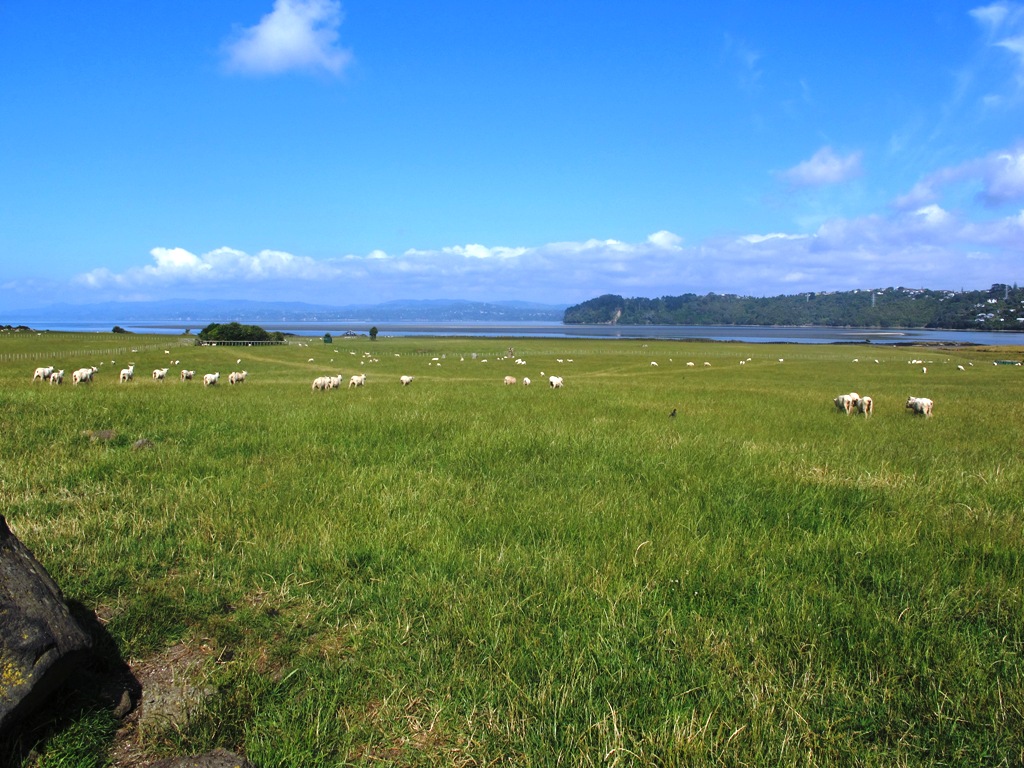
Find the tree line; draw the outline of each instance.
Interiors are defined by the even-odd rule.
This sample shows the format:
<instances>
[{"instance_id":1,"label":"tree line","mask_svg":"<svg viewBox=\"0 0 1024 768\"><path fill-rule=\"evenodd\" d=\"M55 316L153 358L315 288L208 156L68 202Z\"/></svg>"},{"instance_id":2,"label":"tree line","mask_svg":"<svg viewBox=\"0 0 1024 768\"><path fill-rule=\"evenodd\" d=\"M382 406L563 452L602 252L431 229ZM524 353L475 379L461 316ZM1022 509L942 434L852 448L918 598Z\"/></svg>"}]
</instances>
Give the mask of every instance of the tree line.
<instances>
[{"instance_id":1,"label":"tree line","mask_svg":"<svg viewBox=\"0 0 1024 768\"><path fill-rule=\"evenodd\" d=\"M832 292L815 292L769 297L758 297L709 293L705 295L687 294L654 298L624 298L618 295L607 294L567 308L562 322L568 324L675 325L767 325L884 328L915 328L1024 330L1024 289L1004 284L994 284L987 290L961 291L897 288Z\"/></svg>"},{"instance_id":2,"label":"tree line","mask_svg":"<svg viewBox=\"0 0 1024 768\"><path fill-rule=\"evenodd\" d=\"M255 342L284 341L284 335L281 331L269 332L256 325L244 325L237 322L232 322L224 324L211 323L202 329L198 335L198 339L203 342Z\"/></svg>"}]
</instances>

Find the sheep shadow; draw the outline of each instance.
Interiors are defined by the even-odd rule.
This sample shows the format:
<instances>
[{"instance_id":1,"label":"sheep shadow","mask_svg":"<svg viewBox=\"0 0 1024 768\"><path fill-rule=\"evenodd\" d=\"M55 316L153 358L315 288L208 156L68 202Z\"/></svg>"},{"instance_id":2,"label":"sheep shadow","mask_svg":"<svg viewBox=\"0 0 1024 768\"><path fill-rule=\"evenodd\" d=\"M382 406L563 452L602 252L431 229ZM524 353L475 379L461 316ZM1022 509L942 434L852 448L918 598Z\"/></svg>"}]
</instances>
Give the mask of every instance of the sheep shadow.
<instances>
[{"instance_id":1,"label":"sheep shadow","mask_svg":"<svg viewBox=\"0 0 1024 768\"><path fill-rule=\"evenodd\" d=\"M98 751L112 747L121 721L138 705L142 694L141 685L121 655L117 644L93 611L77 601L66 600L71 616L92 639L92 649L81 657L81 662L52 694L44 705L15 725L0 741L0 765L22 765L70 732L81 729L82 737L68 736L78 741L87 742Z\"/></svg>"}]
</instances>

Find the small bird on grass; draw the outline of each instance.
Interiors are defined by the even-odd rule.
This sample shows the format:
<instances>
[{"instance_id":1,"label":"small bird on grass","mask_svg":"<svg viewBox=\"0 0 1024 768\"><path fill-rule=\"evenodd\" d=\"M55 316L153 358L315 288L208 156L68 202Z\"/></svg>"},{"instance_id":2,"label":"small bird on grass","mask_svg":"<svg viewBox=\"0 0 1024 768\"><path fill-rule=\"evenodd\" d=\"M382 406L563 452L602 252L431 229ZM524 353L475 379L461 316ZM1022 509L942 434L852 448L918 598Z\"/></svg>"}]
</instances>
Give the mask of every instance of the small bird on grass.
<instances>
[{"instance_id":1,"label":"small bird on grass","mask_svg":"<svg viewBox=\"0 0 1024 768\"><path fill-rule=\"evenodd\" d=\"M670 418L675 418L677 414L677 408L673 408L669 415Z\"/></svg>"}]
</instances>

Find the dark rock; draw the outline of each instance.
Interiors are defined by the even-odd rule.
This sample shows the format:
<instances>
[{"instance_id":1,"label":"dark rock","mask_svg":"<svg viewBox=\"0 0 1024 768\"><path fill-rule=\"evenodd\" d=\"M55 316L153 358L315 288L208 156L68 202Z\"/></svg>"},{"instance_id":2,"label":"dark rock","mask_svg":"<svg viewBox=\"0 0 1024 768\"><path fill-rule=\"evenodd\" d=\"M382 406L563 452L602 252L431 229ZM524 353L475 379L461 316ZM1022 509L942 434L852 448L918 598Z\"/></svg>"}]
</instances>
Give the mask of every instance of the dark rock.
<instances>
[{"instance_id":1,"label":"dark rock","mask_svg":"<svg viewBox=\"0 0 1024 768\"><path fill-rule=\"evenodd\" d=\"M153 763L149 768L254 768L252 764L245 758L223 749L217 749L213 751L199 756L166 758Z\"/></svg>"},{"instance_id":2,"label":"dark rock","mask_svg":"<svg viewBox=\"0 0 1024 768\"><path fill-rule=\"evenodd\" d=\"M30 552L10 530L4 518L0 514L0 734L7 732L13 724L41 705L75 668L92 646L92 639L73 618L58 586Z\"/></svg>"}]
</instances>

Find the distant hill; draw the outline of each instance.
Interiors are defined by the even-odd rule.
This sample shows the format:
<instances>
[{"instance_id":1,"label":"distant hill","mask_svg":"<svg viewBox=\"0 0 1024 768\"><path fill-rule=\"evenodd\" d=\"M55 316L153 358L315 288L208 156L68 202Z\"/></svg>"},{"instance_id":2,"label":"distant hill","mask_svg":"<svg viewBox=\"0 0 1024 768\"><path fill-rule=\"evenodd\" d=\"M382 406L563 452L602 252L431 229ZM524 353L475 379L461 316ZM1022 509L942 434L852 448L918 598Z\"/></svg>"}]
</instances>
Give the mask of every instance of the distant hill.
<instances>
[{"instance_id":1,"label":"distant hill","mask_svg":"<svg viewBox=\"0 0 1024 768\"><path fill-rule=\"evenodd\" d=\"M667 296L655 299L629 298L608 294L567 308L562 319L567 324L676 325L759 325L885 328L926 328L1004 330L1024 330L1024 288L995 283L986 291L952 291L902 288L808 293L771 297L751 297L722 294Z\"/></svg>"},{"instance_id":2,"label":"distant hill","mask_svg":"<svg viewBox=\"0 0 1024 768\"><path fill-rule=\"evenodd\" d=\"M157 301L133 302L111 302L79 305L57 304L33 310L19 310L4 321L17 323L62 322L91 322L132 323L166 321L201 323L212 321L235 321L245 323L343 321L360 322L461 322L534 321L561 322L565 305L548 305L518 301L496 302L479 302L452 300L394 301L371 305L332 306L297 302L266 302L239 300L202 300L172 299Z\"/></svg>"}]
</instances>

